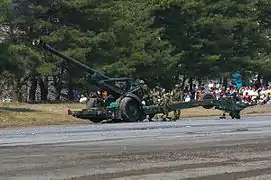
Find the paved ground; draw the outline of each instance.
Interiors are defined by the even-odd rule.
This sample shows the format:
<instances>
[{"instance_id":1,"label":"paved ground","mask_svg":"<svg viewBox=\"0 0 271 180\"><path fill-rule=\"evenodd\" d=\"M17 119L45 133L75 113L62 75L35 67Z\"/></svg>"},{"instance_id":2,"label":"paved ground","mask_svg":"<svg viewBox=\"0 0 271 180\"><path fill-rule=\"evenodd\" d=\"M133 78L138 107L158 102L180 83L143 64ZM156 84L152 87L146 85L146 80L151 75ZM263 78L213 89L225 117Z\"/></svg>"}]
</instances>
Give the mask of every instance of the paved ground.
<instances>
[{"instance_id":1,"label":"paved ground","mask_svg":"<svg viewBox=\"0 0 271 180\"><path fill-rule=\"evenodd\" d=\"M245 117L241 120L219 120L215 117L211 120L200 119L196 120L182 120L175 122L162 122L127 124L114 124L71 126L53 126L34 128L8 129L0 130L0 159L1 163L0 174L0 179L6 180L57 179L69 179L80 180L99 179L103 180L108 179L129 179L133 180L142 179L164 179L172 180L176 179L199 180L224 180L239 179L243 180L258 179L271 179L271 116L263 116L259 117Z\"/></svg>"}]
</instances>

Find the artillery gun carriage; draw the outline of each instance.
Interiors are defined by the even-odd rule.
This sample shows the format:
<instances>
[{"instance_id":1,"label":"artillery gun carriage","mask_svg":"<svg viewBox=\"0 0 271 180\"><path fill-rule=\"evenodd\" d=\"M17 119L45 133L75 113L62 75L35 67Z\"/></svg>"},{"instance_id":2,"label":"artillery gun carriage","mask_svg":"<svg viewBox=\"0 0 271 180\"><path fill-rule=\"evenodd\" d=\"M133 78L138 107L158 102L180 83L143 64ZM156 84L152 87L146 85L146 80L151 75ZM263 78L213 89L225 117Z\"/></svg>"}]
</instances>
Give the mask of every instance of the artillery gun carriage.
<instances>
[{"instance_id":1,"label":"artillery gun carriage","mask_svg":"<svg viewBox=\"0 0 271 180\"><path fill-rule=\"evenodd\" d=\"M93 69L82 63L58 51L46 43L40 40L33 41L33 45L49 52L63 59L70 64L81 68L90 75L89 83L93 83L102 90L107 91L109 95L107 99L100 101L97 97L93 98L90 98L86 104L86 108L79 111L68 110L68 114L81 119L88 119L94 122L100 122L108 119L125 122L132 122L143 121L147 115L152 118L155 114L164 113L164 107L153 103L146 94L142 86L137 79L135 82L132 78L125 77L119 78L112 78L105 75L97 70ZM215 96L211 93L203 94L200 101L180 102L172 102L167 108L171 111L197 107L201 106L206 109L216 108L229 113L232 118L240 119L240 111L250 106L246 104L239 104L228 98L223 98L220 100L216 100ZM118 85L123 83L123 86Z\"/></svg>"}]
</instances>

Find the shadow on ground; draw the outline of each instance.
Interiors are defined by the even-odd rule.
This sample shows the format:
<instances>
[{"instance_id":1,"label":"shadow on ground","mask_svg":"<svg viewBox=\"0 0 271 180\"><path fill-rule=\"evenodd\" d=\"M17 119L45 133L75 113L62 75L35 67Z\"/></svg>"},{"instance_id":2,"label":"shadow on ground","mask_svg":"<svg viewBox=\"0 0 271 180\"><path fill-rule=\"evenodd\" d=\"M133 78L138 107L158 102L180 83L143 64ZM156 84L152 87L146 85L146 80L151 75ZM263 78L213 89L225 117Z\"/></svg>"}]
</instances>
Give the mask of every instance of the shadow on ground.
<instances>
[{"instance_id":1,"label":"shadow on ground","mask_svg":"<svg viewBox=\"0 0 271 180\"><path fill-rule=\"evenodd\" d=\"M2 110L14 112L37 112L39 111L35 110L27 108L23 108L9 107L0 107L0 110Z\"/></svg>"}]
</instances>

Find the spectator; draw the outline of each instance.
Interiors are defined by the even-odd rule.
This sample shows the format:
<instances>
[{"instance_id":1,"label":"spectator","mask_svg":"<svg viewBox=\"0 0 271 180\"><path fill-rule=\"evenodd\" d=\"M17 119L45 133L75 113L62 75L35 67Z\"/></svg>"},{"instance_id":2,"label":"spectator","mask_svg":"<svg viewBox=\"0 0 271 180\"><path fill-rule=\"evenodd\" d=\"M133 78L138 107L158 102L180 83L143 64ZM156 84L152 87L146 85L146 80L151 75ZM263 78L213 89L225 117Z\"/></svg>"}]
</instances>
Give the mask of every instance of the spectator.
<instances>
[{"instance_id":1,"label":"spectator","mask_svg":"<svg viewBox=\"0 0 271 180\"><path fill-rule=\"evenodd\" d=\"M79 95L76 89L73 91L74 99L75 100L73 101L78 102L79 98Z\"/></svg>"}]
</instances>

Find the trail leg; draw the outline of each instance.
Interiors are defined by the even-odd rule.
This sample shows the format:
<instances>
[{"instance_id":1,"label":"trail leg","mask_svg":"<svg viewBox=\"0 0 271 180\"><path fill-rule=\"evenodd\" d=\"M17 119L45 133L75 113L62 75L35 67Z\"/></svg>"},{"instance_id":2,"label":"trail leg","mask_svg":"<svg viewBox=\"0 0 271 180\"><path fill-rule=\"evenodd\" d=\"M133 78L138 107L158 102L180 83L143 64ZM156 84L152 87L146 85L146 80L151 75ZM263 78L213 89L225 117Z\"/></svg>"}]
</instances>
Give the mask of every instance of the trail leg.
<instances>
[{"instance_id":1,"label":"trail leg","mask_svg":"<svg viewBox=\"0 0 271 180\"><path fill-rule=\"evenodd\" d=\"M240 119L241 118L240 113L240 111L233 111L229 113L231 114L229 115L233 118L232 119L236 118L234 119Z\"/></svg>"}]
</instances>

